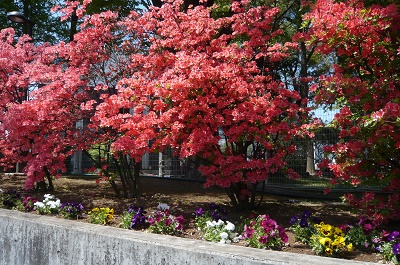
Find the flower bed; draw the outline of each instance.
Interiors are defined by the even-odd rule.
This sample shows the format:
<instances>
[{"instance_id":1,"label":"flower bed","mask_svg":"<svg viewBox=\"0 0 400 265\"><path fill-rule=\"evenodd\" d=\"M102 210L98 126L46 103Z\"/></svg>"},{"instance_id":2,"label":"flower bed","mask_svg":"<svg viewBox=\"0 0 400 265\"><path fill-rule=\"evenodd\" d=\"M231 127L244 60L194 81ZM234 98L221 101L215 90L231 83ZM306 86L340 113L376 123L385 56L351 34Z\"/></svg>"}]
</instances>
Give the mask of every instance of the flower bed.
<instances>
[{"instance_id":1,"label":"flower bed","mask_svg":"<svg viewBox=\"0 0 400 265\"><path fill-rule=\"evenodd\" d=\"M152 233L180 236L188 226L193 225L192 229L196 229L203 240L225 244L238 244L255 248L279 250L285 249L288 245L288 233L293 233L296 240L313 250L315 254L332 257L340 256L342 252L348 252L354 249L380 254L382 260L390 261L395 264L399 264L400 256L400 237L398 231L390 231L380 230L379 226L366 218L362 218L358 223L335 226L324 222L320 219L314 217L310 211L305 211L298 215L293 216L290 220L291 226L285 229L268 215L264 214L253 215L236 223L229 219L229 213L220 205L211 202L206 209L200 208L192 210L194 222L187 222L182 215L176 215L174 209L164 203L159 203L157 208L148 210L136 205L129 206L118 219L118 227L146 231ZM24 197L14 190L8 190L1 193L0 205L5 208L28 212L33 211L43 215L56 215L63 218L81 220L92 223L107 225L115 220L114 209L107 207L96 207L86 210L83 205L72 202L62 202L52 194L45 194L42 198Z\"/></svg>"}]
</instances>

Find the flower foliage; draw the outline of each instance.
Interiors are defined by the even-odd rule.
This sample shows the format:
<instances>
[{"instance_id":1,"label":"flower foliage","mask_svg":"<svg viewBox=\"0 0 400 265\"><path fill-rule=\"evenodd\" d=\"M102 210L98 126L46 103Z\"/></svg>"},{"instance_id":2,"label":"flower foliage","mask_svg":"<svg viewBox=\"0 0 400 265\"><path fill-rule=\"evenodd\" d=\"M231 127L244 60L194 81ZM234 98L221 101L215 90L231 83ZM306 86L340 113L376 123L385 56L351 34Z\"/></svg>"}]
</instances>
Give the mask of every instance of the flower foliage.
<instances>
[{"instance_id":1,"label":"flower foliage","mask_svg":"<svg viewBox=\"0 0 400 265\"><path fill-rule=\"evenodd\" d=\"M8 209L12 209L16 207L20 204L21 204L21 195L16 191L12 189L7 190L9 191L4 192L0 192L0 199L2 202L3 207L7 208Z\"/></svg>"},{"instance_id":2,"label":"flower foliage","mask_svg":"<svg viewBox=\"0 0 400 265\"><path fill-rule=\"evenodd\" d=\"M235 230L235 225L227 220L227 212L219 205L215 203L210 203L208 206L208 210L203 210L203 208L198 208L195 213L195 224L201 235L203 239L207 241L218 242L224 244L229 244L232 242L237 242L238 240L237 233L233 231Z\"/></svg>"},{"instance_id":3,"label":"flower foliage","mask_svg":"<svg viewBox=\"0 0 400 265\"><path fill-rule=\"evenodd\" d=\"M351 225L343 225L340 227L346 234L346 241L352 242L353 246L359 249L367 250L371 250L371 248L375 248L376 242L375 243L378 233L377 229L378 225L366 217L362 216L357 224Z\"/></svg>"},{"instance_id":4,"label":"flower foliage","mask_svg":"<svg viewBox=\"0 0 400 265\"><path fill-rule=\"evenodd\" d=\"M334 256L338 255L342 251L352 251L353 247L352 238L347 238L345 232L339 227L324 223L319 218L313 217L311 211L304 211L301 216L296 215L292 217L290 221L291 225L290 230L295 233L295 240L300 241L311 247L318 255Z\"/></svg>"},{"instance_id":5,"label":"flower foliage","mask_svg":"<svg viewBox=\"0 0 400 265\"><path fill-rule=\"evenodd\" d=\"M350 251L354 248L365 251L375 251L380 254L382 258L395 264L400 264L400 232L395 230L390 232L385 230L378 232L378 227L375 221L363 216L354 226L348 224L336 226L325 223L313 216L310 211L305 211L300 215L294 215L290 220L291 225L289 229L295 233L295 239L304 243L318 254L333 257L345 251ZM255 215L243 221L243 230L239 235L236 231L236 225L226 219L226 212L217 204L211 203L206 211L199 207L195 213L195 223L203 240L225 244L236 243L243 239L247 246L263 249L281 250L289 241L285 229L267 215ZM122 214L120 227L127 229L137 229L149 226L147 230L153 233L178 236L182 234L184 219L182 215L176 217L171 215L169 206L164 203L159 203L156 211L148 216L143 207L131 206ZM39 214L54 214L58 213L62 216L69 219L76 219L83 216L83 205L73 203L62 203L53 195L45 194L42 203L29 196L21 200L14 190L6 192L1 191L0 202L4 199L9 200L9 194L13 198L18 198L19 203L13 204L12 209L23 211L31 211L35 207ZM94 208L87 214L88 222L106 225L114 218L114 210L108 207L103 208ZM3 207L8 208L8 202Z\"/></svg>"},{"instance_id":6,"label":"flower foliage","mask_svg":"<svg viewBox=\"0 0 400 265\"><path fill-rule=\"evenodd\" d=\"M28 212L33 211L35 207L35 203L37 202L37 199L33 197L29 196L28 196L23 199L23 205L24 211Z\"/></svg>"},{"instance_id":7,"label":"flower foliage","mask_svg":"<svg viewBox=\"0 0 400 265\"><path fill-rule=\"evenodd\" d=\"M316 233L311 236L310 241L310 245L315 252L319 255L335 256L342 251L352 251L353 247L352 243L346 243L344 232L338 227L329 224L325 224L322 222L319 224L315 224L314 226L316 229Z\"/></svg>"},{"instance_id":8,"label":"flower foliage","mask_svg":"<svg viewBox=\"0 0 400 265\"><path fill-rule=\"evenodd\" d=\"M185 220L182 215L177 216L171 215L168 204L160 203L158 206L158 210L153 213L152 215L147 218L147 223L148 221L149 225L148 231L154 233L168 235L179 235L183 230L183 224Z\"/></svg>"},{"instance_id":9,"label":"flower foliage","mask_svg":"<svg viewBox=\"0 0 400 265\"><path fill-rule=\"evenodd\" d=\"M145 214L147 213L144 209L143 207L133 206L129 206L127 210L123 214L121 218L121 222L120 226L123 228L128 229L136 229L142 226L147 223L147 218Z\"/></svg>"},{"instance_id":10,"label":"flower foliage","mask_svg":"<svg viewBox=\"0 0 400 265\"><path fill-rule=\"evenodd\" d=\"M59 208L60 209L59 211L61 215L65 218L70 219L77 219L82 216L84 208L79 202L79 204L70 202L66 202L68 203L62 203Z\"/></svg>"},{"instance_id":11,"label":"flower foliage","mask_svg":"<svg viewBox=\"0 0 400 265\"><path fill-rule=\"evenodd\" d=\"M37 202L37 199L30 196L28 196L24 198L16 191L12 189L7 190L9 191L4 192L4 191L0 189L0 205L5 208L7 209L11 209L21 211L29 212L34 210L35 206L34 204Z\"/></svg>"},{"instance_id":12,"label":"flower foliage","mask_svg":"<svg viewBox=\"0 0 400 265\"><path fill-rule=\"evenodd\" d=\"M256 217L251 219L250 219L245 222L244 228L244 232L243 236L245 241L248 246L256 248L269 249L281 249L288 241L288 237L285 230L282 226L278 225L276 221L272 219L267 215L260 215Z\"/></svg>"},{"instance_id":13,"label":"flower foliage","mask_svg":"<svg viewBox=\"0 0 400 265\"><path fill-rule=\"evenodd\" d=\"M381 236L378 240L378 245L376 248L383 257L385 260L393 262L395 264L400 264L400 233L399 231L395 231L391 232L383 231Z\"/></svg>"},{"instance_id":14,"label":"flower foliage","mask_svg":"<svg viewBox=\"0 0 400 265\"><path fill-rule=\"evenodd\" d=\"M399 264L398 260L399 256L400 239L399 232L395 231L391 233L384 230L380 233L378 231L378 225L375 221L363 216L360 219L355 225L348 224L344 224L337 226L326 224L317 218L313 218L309 211L304 211L301 216L297 215L293 216L290 221L291 225L289 229L295 233L295 240L300 241L311 247L318 255L334 256L338 255L341 251L351 251L353 248L364 251L378 251L384 259Z\"/></svg>"},{"instance_id":15,"label":"flower foliage","mask_svg":"<svg viewBox=\"0 0 400 265\"><path fill-rule=\"evenodd\" d=\"M198 225L198 228L202 238L207 241L216 242L223 244L229 244L233 242L237 243L239 240L238 234L234 232L235 228L234 224L228 221L224 221L220 219L217 221L206 221L205 225L201 229Z\"/></svg>"},{"instance_id":16,"label":"flower foliage","mask_svg":"<svg viewBox=\"0 0 400 265\"><path fill-rule=\"evenodd\" d=\"M53 195L49 194L45 194L44 196L44 200L41 202L38 201L34 203L34 205L39 213L40 214L46 215L51 214L58 214L60 210L61 203L60 200Z\"/></svg>"},{"instance_id":17,"label":"flower foliage","mask_svg":"<svg viewBox=\"0 0 400 265\"><path fill-rule=\"evenodd\" d=\"M100 208L96 207L97 208L93 208L90 212L88 212L89 217L89 221L90 223L106 225L109 222L114 219L114 209L108 207L104 207Z\"/></svg>"},{"instance_id":18,"label":"flower foliage","mask_svg":"<svg viewBox=\"0 0 400 265\"><path fill-rule=\"evenodd\" d=\"M215 203L210 203L208 206L208 210L203 210L203 208L198 208L195 213L195 221L196 225L200 230L206 227L206 223L210 221L216 221L220 220L225 221L227 220L227 213L223 207L222 206Z\"/></svg>"},{"instance_id":19,"label":"flower foliage","mask_svg":"<svg viewBox=\"0 0 400 265\"><path fill-rule=\"evenodd\" d=\"M299 241L306 244L310 244L310 241L313 234L315 234L316 230L314 226L314 224L318 224L322 221L320 219L312 217L312 213L310 211L306 210L300 215L302 216L296 215L295 215L291 218L290 223L291 225L289 229L295 233L295 240Z\"/></svg>"}]
</instances>

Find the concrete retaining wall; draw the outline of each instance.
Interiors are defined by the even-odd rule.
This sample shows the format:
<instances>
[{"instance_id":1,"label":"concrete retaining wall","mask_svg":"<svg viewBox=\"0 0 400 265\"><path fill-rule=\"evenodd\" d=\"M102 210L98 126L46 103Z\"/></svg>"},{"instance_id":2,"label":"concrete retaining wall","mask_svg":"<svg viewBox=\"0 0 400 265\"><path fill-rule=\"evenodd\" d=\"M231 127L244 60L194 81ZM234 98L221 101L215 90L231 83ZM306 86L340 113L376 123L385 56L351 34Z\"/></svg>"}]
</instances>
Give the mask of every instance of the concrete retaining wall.
<instances>
[{"instance_id":1,"label":"concrete retaining wall","mask_svg":"<svg viewBox=\"0 0 400 265\"><path fill-rule=\"evenodd\" d=\"M65 220L60 218L23 213L16 211L0 209L0 265L56 265L60 264L71 265L87 265L91 264L102 265L143 265L147 264L152 265L164 264L169 265L176 264L211 265L215 264L224 265L292 264L347 265L373 264L329 258L296 254L276 251L269 251L231 245L224 245L175 237L165 236L122 229L74 221Z\"/></svg>"}]
</instances>

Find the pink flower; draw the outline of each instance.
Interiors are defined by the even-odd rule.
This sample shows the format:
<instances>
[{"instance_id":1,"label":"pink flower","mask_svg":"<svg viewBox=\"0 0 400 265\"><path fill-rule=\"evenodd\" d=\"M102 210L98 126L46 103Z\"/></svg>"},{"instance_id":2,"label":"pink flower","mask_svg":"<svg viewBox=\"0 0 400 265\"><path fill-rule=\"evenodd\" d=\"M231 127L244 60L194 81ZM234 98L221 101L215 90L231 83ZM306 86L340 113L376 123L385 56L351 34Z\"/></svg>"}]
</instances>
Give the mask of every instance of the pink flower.
<instances>
[{"instance_id":1,"label":"pink flower","mask_svg":"<svg viewBox=\"0 0 400 265\"><path fill-rule=\"evenodd\" d=\"M259 238L259 242L263 244L269 243L268 242L269 240L268 235L264 235L266 236L262 236Z\"/></svg>"},{"instance_id":2,"label":"pink flower","mask_svg":"<svg viewBox=\"0 0 400 265\"><path fill-rule=\"evenodd\" d=\"M254 229L249 227L246 225L244 227L245 234L244 234L246 238L252 238L253 235L255 231Z\"/></svg>"},{"instance_id":3,"label":"pink flower","mask_svg":"<svg viewBox=\"0 0 400 265\"><path fill-rule=\"evenodd\" d=\"M288 241L288 236L285 230L284 229L280 231L279 235L281 239L284 243L287 243Z\"/></svg>"},{"instance_id":4,"label":"pink flower","mask_svg":"<svg viewBox=\"0 0 400 265\"><path fill-rule=\"evenodd\" d=\"M369 235L372 231L373 230L373 226L369 223L365 224L364 223L363 230L363 231L365 235Z\"/></svg>"}]
</instances>

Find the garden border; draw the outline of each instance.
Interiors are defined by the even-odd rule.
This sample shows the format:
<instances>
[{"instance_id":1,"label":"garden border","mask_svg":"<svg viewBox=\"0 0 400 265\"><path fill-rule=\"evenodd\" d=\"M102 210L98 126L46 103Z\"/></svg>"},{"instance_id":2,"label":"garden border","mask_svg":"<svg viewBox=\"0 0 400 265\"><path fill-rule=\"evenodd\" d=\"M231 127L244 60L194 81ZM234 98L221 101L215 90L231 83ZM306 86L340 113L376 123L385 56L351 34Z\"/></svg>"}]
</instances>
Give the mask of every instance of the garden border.
<instances>
[{"instance_id":1,"label":"garden border","mask_svg":"<svg viewBox=\"0 0 400 265\"><path fill-rule=\"evenodd\" d=\"M183 264L210 265L214 264L227 265L254 265L265 264L276 265L280 264L291 265L303 264L316 265L346 265L379 264L331 258L276 251L263 250L232 245L226 245L182 238L148 233L63 219L54 217L25 213L0 208L0 264L15 265L25 264L30 265L47 265L71 264L78 265L99 264L116 265L133 264L144 265L149 264L153 265L160 264Z\"/></svg>"}]
</instances>

